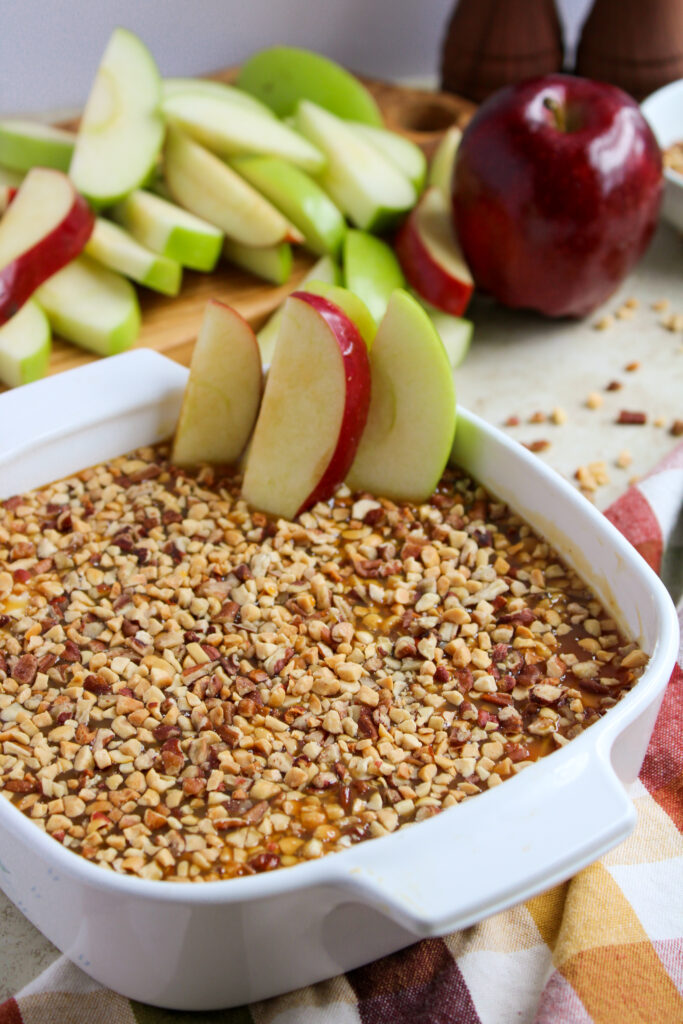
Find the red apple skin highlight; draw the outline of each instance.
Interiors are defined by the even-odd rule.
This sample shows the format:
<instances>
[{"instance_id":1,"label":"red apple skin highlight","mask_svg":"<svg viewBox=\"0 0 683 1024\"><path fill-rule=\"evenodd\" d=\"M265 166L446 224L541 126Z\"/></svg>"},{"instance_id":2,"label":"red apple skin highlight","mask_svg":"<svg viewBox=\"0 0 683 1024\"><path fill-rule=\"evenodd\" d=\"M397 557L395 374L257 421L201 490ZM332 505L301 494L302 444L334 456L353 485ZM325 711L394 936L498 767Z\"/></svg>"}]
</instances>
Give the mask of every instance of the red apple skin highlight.
<instances>
[{"instance_id":1,"label":"red apple skin highlight","mask_svg":"<svg viewBox=\"0 0 683 1024\"><path fill-rule=\"evenodd\" d=\"M14 315L41 284L72 260L82 251L94 228L95 217L86 200L74 191L74 201L65 219L33 246L0 270L0 325Z\"/></svg>"},{"instance_id":2,"label":"red apple skin highlight","mask_svg":"<svg viewBox=\"0 0 683 1024\"><path fill-rule=\"evenodd\" d=\"M615 86L558 73L501 89L484 103L463 133L452 181L452 204L455 229L476 284L507 306L531 308L552 317L587 315L608 298L644 253L656 226L663 188L661 153L652 132L634 100Z\"/></svg>"},{"instance_id":3,"label":"red apple skin highlight","mask_svg":"<svg viewBox=\"0 0 683 1024\"><path fill-rule=\"evenodd\" d=\"M367 419L370 402L370 367L367 347L354 323L335 305L323 297L304 291L296 291L291 296L310 305L323 317L338 340L343 360L347 382L354 381L354 385L347 389L347 397L338 436L338 443L324 473L316 487L299 509L297 515L317 502L329 498L337 485L345 479L355 456Z\"/></svg>"}]
</instances>

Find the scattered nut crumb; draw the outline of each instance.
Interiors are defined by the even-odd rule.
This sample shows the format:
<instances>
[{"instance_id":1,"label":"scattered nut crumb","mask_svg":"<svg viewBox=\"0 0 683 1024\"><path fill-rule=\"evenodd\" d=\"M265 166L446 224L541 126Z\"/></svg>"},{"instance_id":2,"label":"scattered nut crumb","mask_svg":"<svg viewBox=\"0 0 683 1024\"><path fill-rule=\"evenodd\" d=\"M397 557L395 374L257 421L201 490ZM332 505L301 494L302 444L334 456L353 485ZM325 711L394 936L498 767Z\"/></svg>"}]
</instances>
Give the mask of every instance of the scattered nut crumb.
<instances>
[{"instance_id":1,"label":"scattered nut crumb","mask_svg":"<svg viewBox=\"0 0 683 1024\"><path fill-rule=\"evenodd\" d=\"M614 317L610 314L608 314L603 316L593 324L594 329L599 330L605 330L609 329L614 326Z\"/></svg>"},{"instance_id":2,"label":"scattered nut crumb","mask_svg":"<svg viewBox=\"0 0 683 1024\"><path fill-rule=\"evenodd\" d=\"M647 413L640 411L621 410L616 421L617 424L640 425L647 423Z\"/></svg>"},{"instance_id":3,"label":"scattered nut crumb","mask_svg":"<svg viewBox=\"0 0 683 1024\"><path fill-rule=\"evenodd\" d=\"M639 308L640 304L639 300L634 297L629 297L624 303L624 307L634 310Z\"/></svg>"},{"instance_id":4,"label":"scattered nut crumb","mask_svg":"<svg viewBox=\"0 0 683 1024\"><path fill-rule=\"evenodd\" d=\"M617 319L622 320L629 320L633 318L634 314L634 309L626 304L624 304L616 310L615 315Z\"/></svg>"},{"instance_id":5,"label":"scattered nut crumb","mask_svg":"<svg viewBox=\"0 0 683 1024\"><path fill-rule=\"evenodd\" d=\"M525 447L532 452L537 453L544 451L550 447L550 442L544 439L540 439L524 444Z\"/></svg>"},{"instance_id":6,"label":"scattered nut crumb","mask_svg":"<svg viewBox=\"0 0 683 1024\"><path fill-rule=\"evenodd\" d=\"M653 302L651 305L652 310L662 312L669 308L669 299L663 298Z\"/></svg>"},{"instance_id":7,"label":"scattered nut crumb","mask_svg":"<svg viewBox=\"0 0 683 1024\"><path fill-rule=\"evenodd\" d=\"M640 476L639 475L635 475L631 477L630 477L628 481L629 485L632 486L637 484L640 480Z\"/></svg>"},{"instance_id":8,"label":"scattered nut crumb","mask_svg":"<svg viewBox=\"0 0 683 1024\"><path fill-rule=\"evenodd\" d=\"M660 415L654 419L653 424L655 427L660 428L664 427L666 423L666 418Z\"/></svg>"},{"instance_id":9,"label":"scattered nut crumb","mask_svg":"<svg viewBox=\"0 0 683 1024\"><path fill-rule=\"evenodd\" d=\"M552 411L551 418L554 423L558 425L564 424L567 420L567 413L563 408L559 407L555 407Z\"/></svg>"},{"instance_id":10,"label":"scattered nut crumb","mask_svg":"<svg viewBox=\"0 0 683 1024\"><path fill-rule=\"evenodd\" d=\"M637 371L640 367L640 361L635 360L625 365L625 370L628 372L633 372Z\"/></svg>"},{"instance_id":11,"label":"scattered nut crumb","mask_svg":"<svg viewBox=\"0 0 683 1024\"><path fill-rule=\"evenodd\" d=\"M660 320L660 324L668 330L672 332L683 331L683 314L672 314Z\"/></svg>"},{"instance_id":12,"label":"scattered nut crumb","mask_svg":"<svg viewBox=\"0 0 683 1024\"><path fill-rule=\"evenodd\" d=\"M591 392L587 397L585 403L588 408L593 409L597 409L601 407L603 403L603 398L599 393L595 392Z\"/></svg>"},{"instance_id":13,"label":"scattered nut crumb","mask_svg":"<svg viewBox=\"0 0 683 1024\"><path fill-rule=\"evenodd\" d=\"M605 390L611 392L620 390L624 386L621 382L617 380L611 380L606 386Z\"/></svg>"},{"instance_id":14,"label":"scattered nut crumb","mask_svg":"<svg viewBox=\"0 0 683 1024\"><path fill-rule=\"evenodd\" d=\"M675 419L670 428L670 434L676 437L683 436L683 419Z\"/></svg>"},{"instance_id":15,"label":"scattered nut crumb","mask_svg":"<svg viewBox=\"0 0 683 1024\"><path fill-rule=\"evenodd\" d=\"M545 422L547 418L545 413L541 411L535 411L529 418L529 423L541 423Z\"/></svg>"},{"instance_id":16,"label":"scattered nut crumb","mask_svg":"<svg viewBox=\"0 0 683 1024\"><path fill-rule=\"evenodd\" d=\"M504 426L509 427L517 426L520 422L520 418L516 415L510 415L504 422Z\"/></svg>"},{"instance_id":17,"label":"scattered nut crumb","mask_svg":"<svg viewBox=\"0 0 683 1024\"><path fill-rule=\"evenodd\" d=\"M617 457L616 461L616 465L620 468L627 468L631 464L632 460L632 456L629 450L623 449Z\"/></svg>"}]
</instances>

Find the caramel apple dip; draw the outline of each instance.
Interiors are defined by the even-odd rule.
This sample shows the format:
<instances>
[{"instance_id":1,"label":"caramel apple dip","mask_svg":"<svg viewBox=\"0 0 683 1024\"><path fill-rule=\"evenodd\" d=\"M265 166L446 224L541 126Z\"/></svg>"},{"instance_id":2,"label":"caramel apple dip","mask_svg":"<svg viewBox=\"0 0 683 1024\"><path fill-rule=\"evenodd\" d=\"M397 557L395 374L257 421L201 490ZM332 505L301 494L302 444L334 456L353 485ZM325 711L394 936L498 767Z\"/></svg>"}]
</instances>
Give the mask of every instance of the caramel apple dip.
<instances>
[{"instance_id":1,"label":"caramel apple dip","mask_svg":"<svg viewBox=\"0 0 683 1024\"><path fill-rule=\"evenodd\" d=\"M334 496L291 522L254 511L240 497L240 477L210 467L183 471L171 464L167 446L143 449L0 504L0 792L64 847L107 869L148 879L219 880L295 865L419 822L501 783L566 744L606 713L634 685L648 658L624 637L588 587L524 521L456 468L447 470L435 494L425 504L398 503L338 488Z\"/></svg>"}]
</instances>

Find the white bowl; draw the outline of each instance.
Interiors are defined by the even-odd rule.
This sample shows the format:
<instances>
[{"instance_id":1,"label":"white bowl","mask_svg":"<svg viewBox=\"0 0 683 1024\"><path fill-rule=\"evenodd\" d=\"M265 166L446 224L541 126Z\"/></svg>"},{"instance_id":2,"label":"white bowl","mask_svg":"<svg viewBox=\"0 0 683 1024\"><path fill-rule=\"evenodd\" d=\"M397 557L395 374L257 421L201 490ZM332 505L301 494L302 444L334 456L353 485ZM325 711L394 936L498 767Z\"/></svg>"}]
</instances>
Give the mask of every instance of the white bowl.
<instances>
[{"instance_id":1,"label":"white bowl","mask_svg":"<svg viewBox=\"0 0 683 1024\"><path fill-rule=\"evenodd\" d=\"M140 1001L181 1009L211 1009L265 998L349 970L418 940L462 928L563 880L622 840L634 826L635 812L622 784L636 777L679 644L675 610L661 582L611 524L568 484L520 446L473 415L460 410L454 456L457 461L543 533L594 588L631 638L637 638L651 657L647 669L633 690L598 722L571 743L502 785L417 825L303 865L254 876L200 884L147 881L108 872L62 847L7 801L0 799L0 884L6 894L57 947L102 984ZM0 497L42 484L126 451L168 437L177 416L187 371L151 351L139 349L0 395Z\"/></svg>"},{"instance_id":2,"label":"white bowl","mask_svg":"<svg viewBox=\"0 0 683 1024\"><path fill-rule=\"evenodd\" d=\"M683 141L683 79L679 79L649 95L641 105L642 112L650 124L662 150L676 142ZM683 175L668 168L664 168L665 188L661 214L676 229L683 232Z\"/></svg>"}]
</instances>

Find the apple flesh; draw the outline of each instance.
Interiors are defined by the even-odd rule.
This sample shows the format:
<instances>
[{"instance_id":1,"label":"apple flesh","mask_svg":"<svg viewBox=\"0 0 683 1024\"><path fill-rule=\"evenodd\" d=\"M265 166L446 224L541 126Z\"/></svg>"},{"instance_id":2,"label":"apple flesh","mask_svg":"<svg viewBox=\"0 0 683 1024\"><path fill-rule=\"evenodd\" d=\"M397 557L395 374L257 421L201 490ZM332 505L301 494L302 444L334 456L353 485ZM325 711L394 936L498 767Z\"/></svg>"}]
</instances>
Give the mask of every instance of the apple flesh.
<instances>
[{"instance_id":1,"label":"apple flesh","mask_svg":"<svg viewBox=\"0 0 683 1024\"><path fill-rule=\"evenodd\" d=\"M237 82L239 88L256 97L283 118L294 114L300 100L309 99L340 117L379 126L383 124L381 113L372 95L353 75L326 57L300 48L277 46L260 51L243 63Z\"/></svg>"},{"instance_id":2,"label":"apple flesh","mask_svg":"<svg viewBox=\"0 0 683 1024\"><path fill-rule=\"evenodd\" d=\"M255 156L236 158L231 161L232 167L287 217L301 231L304 246L314 253L321 255L328 253L334 256L338 253L347 228L343 215L324 191L310 176L284 160L270 157Z\"/></svg>"},{"instance_id":3,"label":"apple flesh","mask_svg":"<svg viewBox=\"0 0 683 1024\"><path fill-rule=\"evenodd\" d=\"M69 172L78 190L98 207L111 205L145 182L155 165L164 137L164 121L159 109L161 97L161 80L152 56L142 42L133 33L118 27L112 34L105 50L83 113Z\"/></svg>"},{"instance_id":4,"label":"apple flesh","mask_svg":"<svg viewBox=\"0 0 683 1024\"><path fill-rule=\"evenodd\" d=\"M530 308L551 316L585 316L608 298L645 251L656 226L662 191L661 155L652 132L635 101L614 86L558 73L504 88L488 99L465 129L458 153L453 182L453 216L463 252L477 284L507 306Z\"/></svg>"},{"instance_id":5,"label":"apple flesh","mask_svg":"<svg viewBox=\"0 0 683 1024\"><path fill-rule=\"evenodd\" d=\"M365 303L376 323L380 322L386 310L389 299L394 290L405 286L405 279L395 255L389 246L380 239L368 233L352 229L347 232L343 249L343 272L346 287Z\"/></svg>"},{"instance_id":6,"label":"apple flesh","mask_svg":"<svg viewBox=\"0 0 683 1024\"><path fill-rule=\"evenodd\" d=\"M305 291L311 294L321 296L341 310L352 322L356 326L369 351L376 333L376 324L367 306L360 297L347 288L339 285L318 280L312 280L307 283Z\"/></svg>"},{"instance_id":7,"label":"apple flesh","mask_svg":"<svg viewBox=\"0 0 683 1024\"><path fill-rule=\"evenodd\" d=\"M145 248L121 227L102 218L97 218L94 229L84 249L85 254L98 262L151 289L167 295L177 295L181 286L182 269L179 263Z\"/></svg>"},{"instance_id":8,"label":"apple flesh","mask_svg":"<svg viewBox=\"0 0 683 1024\"><path fill-rule=\"evenodd\" d=\"M35 300L29 299L18 312L0 327L0 381L10 387L19 386L40 379L45 375L49 362L51 347L51 334L49 322L45 314Z\"/></svg>"},{"instance_id":9,"label":"apple flesh","mask_svg":"<svg viewBox=\"0 0 683 1024\"><path fill-rule=\"evenodd\" d=\"M454 124L444 134L435 151L430 164L428 176L428 185L437 187L442 193L446 201L450 204L453 173L459 145L462 138L462 130Z\"/></svg>"},{"instance_id":10,"label":"apple flesh","mask_svg":"<svg viewBox=\"0 0 683 1024\"><path fill-rule=\"evenodd\" d=\"M246 246L226 238L223 245L223 256L229 262L275 285L282 285L290 278L293 262L292 250L289 243L283 242L273 246L265 247L256 247Z\"/></svg>"},{"instance_id":11,"label":"apple flesh","mask_svg":"<svg viewBox=\"0 0 683 1024\"><path fill-rule=\"evenodd\" d=\"M82 255L47 280L36 292L36 299L47 315L54 332L66 340L98 355L107 356L127 350L137 338L141 321L139 304L134 287L122 276Z\"/></svg>"},{"instance_id":12,"label":"apple flesh","mask_svg":"<svg viewBox=\"0 0 683 1024\"><path fill-rule=\"evenodd\" d=\"M349 218L355 226L365 230L381 231L390 227L415 204L416 190L404 174L373 145L359 135L353 126L311 102L302 100L297 109L296 127L325 154L327 165L318 177L319 182L335 203Z\"/></svg>"},{"instance_id":13,"label":"apple flesh","mask_svg":"<svg viewBox=\"0 0 683 1024\"><path fill-rule=\"evenodd\" d=\"M162 103L178 95L207 95L224 102L236 104L271 118L275 116L270 108L245 91L218 81L207 79L185 78L167 78L162 81Z\"/></svg>"},{"instance_id":14,"label":"apple flesh","mask_svg":"<svg viewBox=\"0 0 683 1024\"><path fill-rule=\"evenodd\" d=\"M267 380L261 408L247 456L242 491L244 498L254 507L289 520L306 508L329 497L348 472L365 425L370 399L370 370L367 349L356 327L341 310L322 297L305 292L295 292L285 302L276 348Z\"/></svg>"},{"instance_id":15,"label":"apple flesh","mask_svg":"<svg viewBox=\"0 0 683 1024\"><path fill-rule=\"evenodd\" d=\"M464 360L469 350L473 335L474 327L472 321L462 317L453 316L438 309L418 298L418 300L429 317L441 339L452 369L457 368Z\"/></svg>"},{"instance_id":16,"label":"apple flesh","mask_svg":"<svg viewBox=\"0 0 683 1024\"><path fill-rule=\"evenodd\" d=\"M405 276L410 285L421 298L446 313L459 317L465 311L473 290L473 279L461 253L452 228L449 208L440 190L434 187L427 189L402 226L396 239L395 248Z\"/></svg>"},{"instance_id":17,"label":"apple flesh","mask_svg":"<svg viewBox=\"0 0 683 1024\"><path fill-rule=\"evenodd\" d=\"M10 169L20 172L25 172L36 166L53 168L66 172L69 168L75 141L75 133L45 124L17 119L2 119L0 123L0 164Z\"/></svg>"},{"instance_id":18,"label":"apple flesh","mask_svg":"<svg viewBox=\"0 0 683 1024\"><path fill-rule=\"evenodd\" d=\"M283 308L281 304L260 329L257 335L263 365L266 369L271 363L279 331ZM306 286L311 282L318 281L330 284L341 284L341 274L338 267L330 256L325 256L316 262L298 283L299 290L306 290Z\"/></svg>"},{"instance_id":19,"label":"apple flesh","mask_svg":"<svg viewBox=\"0 0 683 1024\"><path fill-rule=\"evenodd\" d=\"M370 356L372 387L372 395L367 422L355 459L346 478L347 485L353 490L385 496L394 500L422 502L428 499L435 489L447 463L452 447L456 424L455 392L451 370L443 345L428 316L416 300L405 291L397 290L392 296L376 336Z\"/></svg>"},{"instance_id":20,"label":"apple flesh","mask_svg":"<svg viewBox=\"0 0 683 1024\"><path fill-rule=\"evenodd\" d=\"M414 187L418 195L424 187L427 171L427 163L425 155L417 145L405 137L387 129L355 122L352 127L359 135L376 148L405 175Z\"/></svg>"},{"instance_id":21,"label":"apple flesh","mask_svg":"<svg viewBox=\"0 0 683 1024\"><path fill-rule=\"evenodd\" d=\"M107 212L141 244L152 251L175 261L188 268L208 272L214 269L220 255L224 235L218 228L166 199L144 190L136 190Z\"/></svg>"},{"instance_id":22,"label":"apple flesh","mask_svg":"<svg viewBox=\"0 0 683 1024\"><path fill-rule=\"evenodd\" d=\"M237 462L248 441L258 412L262 387L262 374L259 348L253 330L237 312L218 300L208 300L202 324L193 352L190 370L173 447L172 461L180 466L195 465L204 462L229 465Z\"/></svg>"},{"instance_id":23,"label":"apple flesh","mask_svg":"<svg viewBox=\"0 0 683 1024\"><path fill-rule=\"evenodd\" d=\"M175 128L169 126L165 149L165 175L167 184L174 200L191 212L211 223L237 242L255 247L276 245L284 241L302 241L301 235L280 212L219 158Z\"/></svg>"},{"instance_id":24,"label":"apple flesh","mask_svg":"<svg viewBox=\"0 0 683 1024\"><path fill-rule=\"evenodd\" d=\"M91 234L94 224L94 217L86 201L78 194L69 178L61 172L52 169L34 168L26 176L0 222L0 324L14 314L39 285L80 253Z\"/></svg>"}]
</instances>

